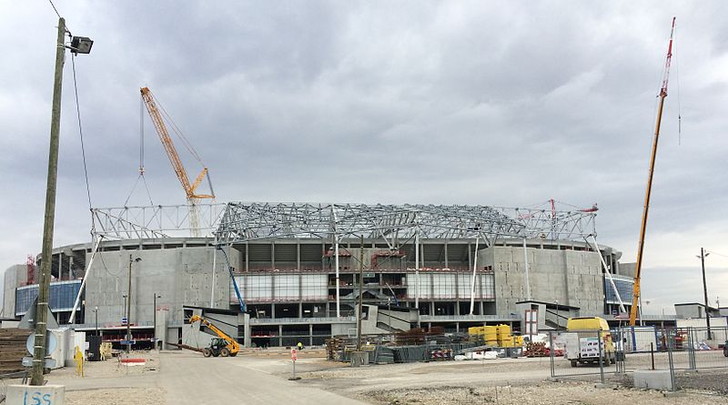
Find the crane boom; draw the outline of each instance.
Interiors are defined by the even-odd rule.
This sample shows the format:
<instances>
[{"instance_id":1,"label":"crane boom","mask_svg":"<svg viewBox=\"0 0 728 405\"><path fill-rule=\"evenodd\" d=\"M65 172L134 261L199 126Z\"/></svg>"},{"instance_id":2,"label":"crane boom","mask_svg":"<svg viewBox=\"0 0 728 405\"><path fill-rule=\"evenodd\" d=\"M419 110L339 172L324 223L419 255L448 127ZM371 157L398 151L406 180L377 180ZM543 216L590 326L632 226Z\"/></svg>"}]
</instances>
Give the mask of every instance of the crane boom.
<instances>
[{"instance_id":1,"label":"crane boom","mask_svg":"<svg viewBox=\"0 0 728 405\"><path fill-rule=\"evenodd\" d=\"M650 162L648 179L644 202L635 270L633 289L632 304L630 310L630 326L635 326L641 290L640 289L641 269L643 254L646 229L654 170L662 116L665 98L667 97L668 81L672 55L673 37L675 25L675 17L673 17L671 30L667 53L664 73L659 96L660 100L658 109Z\"/></svg>"},{"instance_id":2,"label":"crane boom","mask_svg":"<svg viewBox=\"0 0 728 405\"><path fill-rule=\"evenodd\" d=\"M208 170L205 166L193 182L190 182L187 172L180 158L176 148L170 136L154 97L151 91L148 87L142 87L140 90L142 98L162 144L176 174L185 192L187 199L194 204L194 199L211 198L215 198L214 194L197 194L196 189L205 177L209 179Z\"/></svg>"}]
</instances>

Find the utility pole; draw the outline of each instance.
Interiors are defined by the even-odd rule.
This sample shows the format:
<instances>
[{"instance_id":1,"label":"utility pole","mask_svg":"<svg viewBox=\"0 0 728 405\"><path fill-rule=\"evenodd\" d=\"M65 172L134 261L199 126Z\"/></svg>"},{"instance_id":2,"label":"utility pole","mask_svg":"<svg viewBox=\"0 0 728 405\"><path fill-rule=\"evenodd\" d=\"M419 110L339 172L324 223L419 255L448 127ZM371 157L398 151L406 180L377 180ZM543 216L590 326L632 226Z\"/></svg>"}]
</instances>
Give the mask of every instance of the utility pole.
<instances>
[{"instance_id":1,"label":"utility pole","mask_svg":"<svg viewBox=\"0 0 728 405\"><path fill-rule=\"evenodd\" d=\"M36 314L33 359L30 385L37 386L43 385L43 372L47 348L46 344L48 303L50 292L50 284L56 196L61 104L62 83L64 59L65 54L64 39L66 28L64 18L59 18L57 35L55 68L53 92L51 126L44 222L44 227L42 245L42 258Z\"/></svg>"},{"instance_id":2,"label":"utility pole","mask_svg":"<svg viewBox=\"0 0 728 405\"><path fill-rule=\"evenodd\" d=\"M127 332L126 330L127 349L127 353L130 353L131 347L131 338L130 325L131 321L130 316L131 291L131 279L132 273L131 275L132 267L132 254L129 255L128 278L127 303L126 314Z\"/></svg>"},{"instance_id":3,"label":"utility pole","mask_svg":"<svg viewBox=\"0 0 728 405\"><path fill-rule=\"evenodd\" d=\"M33 358L31 373L30 385L39 386L44 384L43 373L47 351L47 316L49 309L48 304L50 293L50 287L56 195L61 106L62 85L65 50L64 36L68 32L65 23L65 19L59 16L56 47L50 139L43 232L40 275L38 282L38 297L36 307ZM93 44L92 39L85 37L72 37L70 49L75 54L88 54Z\"/></svg>"},{"instance_id":4,"label":"utility pole","mask_svg":"<svg viewBox=\"0 0 728 405\"><path fill-rule=\"evenodd\" d=\"M161 298L161 295L158 295L155 291L154 293L154 298L153 303L154 307L153 316L153 336L154 348L157 349L157 337L156 333L157 325L157 298Z\"/></svg>"},{"instance_id":5,"label":"utility pole","mask_svg":"<svg viewBox=\"0 0 728 405\"><path fill-rule=\"evenodd\" d=\"M135 260L137 262L141 261L141 258L132 259L132 254L129 255L128 280L127 305L126 311L127 325L126 337L127 343L127 348L126 352L130 354L132 343L132 337L130 329L131 320L130 316L131 298L132 276L132 264Z\"/></svg>"},{"instance_id":6,"label":"utility pole","mask_svg":"<svg viewBox=\"0 0 728 405\"><path fill-rule=\"evenodd\" d=\"M710 254L704 251L704 248L701 247L701 252L699 257L701 260L702 278L704 294L705 311L707 330L707 340L711 340L711 336L710 315L707 288L705 272L705 265L704 258Z\"/></svg>"}]
</instances>

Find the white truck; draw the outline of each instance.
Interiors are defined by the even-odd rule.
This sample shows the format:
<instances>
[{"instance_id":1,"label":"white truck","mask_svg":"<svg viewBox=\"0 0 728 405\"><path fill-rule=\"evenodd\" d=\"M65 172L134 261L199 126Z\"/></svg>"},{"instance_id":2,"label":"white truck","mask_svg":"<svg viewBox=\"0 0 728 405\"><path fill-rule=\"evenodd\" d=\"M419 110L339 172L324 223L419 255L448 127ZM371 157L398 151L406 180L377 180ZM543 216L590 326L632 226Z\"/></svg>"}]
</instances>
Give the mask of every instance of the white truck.
<instances>
[{"instance_id":1,"label":"white truck","mask_svg":"<svg viewBox=\"0 0 728 405\"><path fill-rule=\"evenodd\" d=\"M572 367L577 367L578 364L584 364L589 363L598 364L600 360L600 352L603 365L609 365L615 363L615 350L608 324L604 319L596 317L588 317L584 318L570 318L567 324L567 332L561 335L565 348L565 358L570 361Z\"/></svg>"}]
</instances>

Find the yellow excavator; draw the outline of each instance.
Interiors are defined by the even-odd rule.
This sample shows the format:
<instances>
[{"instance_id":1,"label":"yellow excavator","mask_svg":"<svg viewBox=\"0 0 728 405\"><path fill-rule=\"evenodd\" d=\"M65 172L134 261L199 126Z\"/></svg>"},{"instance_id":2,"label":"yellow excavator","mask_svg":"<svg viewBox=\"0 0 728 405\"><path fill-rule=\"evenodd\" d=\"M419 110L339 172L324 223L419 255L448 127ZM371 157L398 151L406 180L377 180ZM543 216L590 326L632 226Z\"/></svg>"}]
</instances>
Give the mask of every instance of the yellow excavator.
<instances>
[{"instance_id":1,"label":"yellow excavator","mask_svg":"<svg viewBox=\"0 0 728 405\"><path fill-rule=\"evenodd\" d=\"M194 314L190 319L190 324L200 321L202 324L217 334L218 337L212 339L210 346L202 349L202 353L206 357L214 356L212 357L233 357L237 355L240 350L240 345L236 340L221 330L204 318Z\"/></svg>"}]
</instances>

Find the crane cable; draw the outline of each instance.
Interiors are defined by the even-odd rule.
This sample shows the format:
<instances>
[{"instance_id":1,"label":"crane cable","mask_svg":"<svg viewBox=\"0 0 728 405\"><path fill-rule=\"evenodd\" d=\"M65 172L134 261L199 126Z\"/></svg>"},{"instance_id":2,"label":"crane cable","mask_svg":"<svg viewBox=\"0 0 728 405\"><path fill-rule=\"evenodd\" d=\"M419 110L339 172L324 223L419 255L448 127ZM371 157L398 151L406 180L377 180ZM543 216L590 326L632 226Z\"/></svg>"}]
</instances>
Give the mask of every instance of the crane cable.
<instances>
[{"instance_id":1,"label":"crane cable","mask_svg":"<svg viewBox=\"0 0 728 405\"><path fill-rule=\"evenodd\" d=\"M162 103L160 103L155 95L152 95L156 102L156 105L164 119L172 130L178 137L182 142L182 143L185 148L193 157L196 160L204 167L204 165L199 155L190 142L168 113L164 107Z\"/></svg>"},{"instance_id":2,"label":"crane cable","mask_svg":"<svg viewBox=\"0 0 728 405\"><path fill-rule=\"evenodd\" d=\"M139 157L139 174L131 190L124 203L125 208L128 204L128 203L135 191L140 179L143 181L144 185L149 201L150 206L154 205L153 201L148 184L144 175L145 171L144 160L145 160L144 149L144 106L143 101L144 100L140 99L140 119L139 123L140 127L140 134Z\"/></svg>"},{"instance_id":3,"label":"crane cable","mask_svg":"<svg viewBox=\"0 0 728 405\"><path fill-rule=\"evenodd\" d=\"M75 62L76 54L71 53L71 57L74 89L74 95L81 148L85 184L89 210L91 217L91 226L90 231L93 240L95 233L95 223L93 219L91 194L90 193L90 187L84 141L79 99L78 92L77 76ZM62 18L58 10L52 0L48 0L59 19ZM66 33L71 37L71 33L66 26Z\"/></svg>"},{"instance_id":4,"label":"crane cable","mask_svg":"<svg viewBox=\"0 0 728 405\"><path fill-rule=\"evenodd\" d=\"M681 113L680 90L679 67L679 61L676 57L675 64L675 68L676 72L675 72L677 88L677 95L678 117L678 146L682 145L681 144ZM673 45L673 49L675 49L675 45Z\"/></svg>"}]
</instances>

